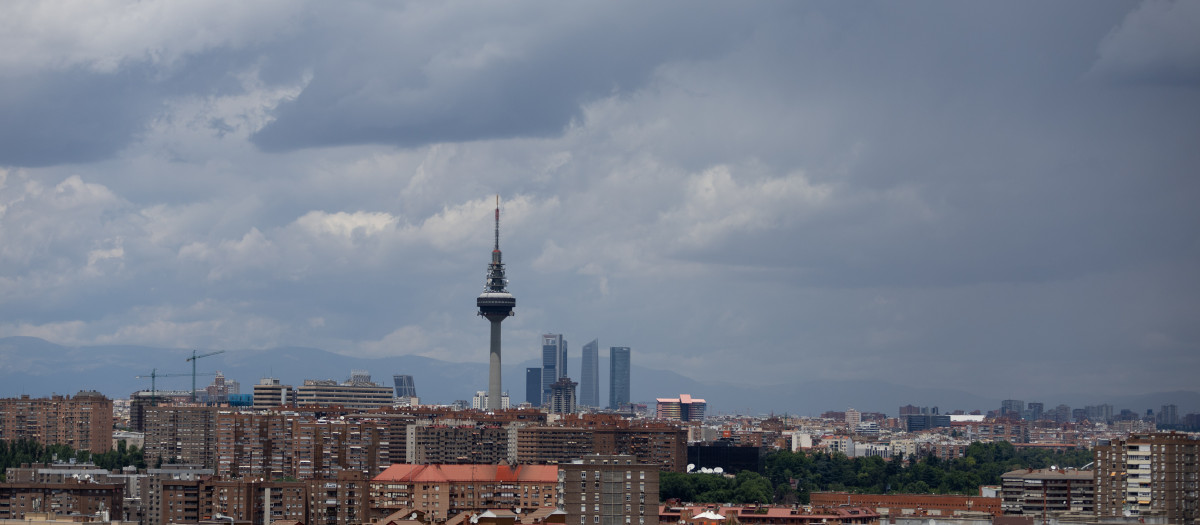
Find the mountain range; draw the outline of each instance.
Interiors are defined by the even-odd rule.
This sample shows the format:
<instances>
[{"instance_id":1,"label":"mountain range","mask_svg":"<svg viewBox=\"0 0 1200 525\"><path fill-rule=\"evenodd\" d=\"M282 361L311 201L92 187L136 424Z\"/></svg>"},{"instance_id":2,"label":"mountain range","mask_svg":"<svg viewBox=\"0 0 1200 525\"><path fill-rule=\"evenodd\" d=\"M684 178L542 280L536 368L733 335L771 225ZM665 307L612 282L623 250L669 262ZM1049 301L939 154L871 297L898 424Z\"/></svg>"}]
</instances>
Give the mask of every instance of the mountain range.
<instances>
[{"instance_id":1,"label":"mountain range","mask_svg":"<svg viewBox=\"0 0 1200 525\"><path fill-rule=\"evenodd\" d=\"M844 410L851 407L864 412L882 412L894 417L900 405L939 406L944 413L952 409L988 411L999 407L1001 401L969 392L931 387L916 387L871 381L798 380L794 383L770 385L733 384L716 380L697 380L674 372L636 366L636 353L631 371L631 400L653 406L655 398L689 394L708 401L708 414L789 414L813 416L829 410ZM191 384L190 350L136 346L64 346L34 337L0 337L0 397L13 397L25 394L36 397L54 394L74 394L81 390L96 390L112 398L127 398L133 391L151 388L149 375L156 370L158 390L187 390ZM253 384L265 377L279 378L283 384L300 385L304 379L347 379L352 370L367 370L376 382L390 386L392 374L413 375L422 403L444 403L470 398L477 391L486 389L487 363L477 362L455 363L413 355L373 358L350 357L315 348L286 347L266 350L230 350L197 360L198 388L211 384L213 372L219 371L229 380L239 381L243 393L251 393ZM1076 409L1089 404L1110 403L1116 411L1126 408L1143 413L1148 409L1158 410L1164 404L1176 404L1179 416L1200 411L1200 391L1151 392L1134 396L1114 396L1093 392L1074 392L1047 399L1025 399L1044 402L1047 410L1063 402ZM525 400L525 369L539 364L530 361L504 365L503 381L515 404ZM600 402L607 404L607 363L600 363ZM572 355L572 361L578 371L578 358Z\"/></svg>"}]
</instances>

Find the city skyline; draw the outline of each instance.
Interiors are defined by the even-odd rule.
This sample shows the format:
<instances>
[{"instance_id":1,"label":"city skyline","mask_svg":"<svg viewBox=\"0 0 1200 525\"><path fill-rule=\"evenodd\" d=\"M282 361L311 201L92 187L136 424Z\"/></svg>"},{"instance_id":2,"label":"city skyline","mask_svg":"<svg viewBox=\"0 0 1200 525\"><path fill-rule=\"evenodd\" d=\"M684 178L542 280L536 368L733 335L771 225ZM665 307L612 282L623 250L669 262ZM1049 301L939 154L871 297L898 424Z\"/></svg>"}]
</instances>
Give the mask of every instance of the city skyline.
<instances>
[{"instance_id":1,"label":"city skyline","mask_svg":"<svg viewBox=\"0 0 1200 525\"><path fill-rule=\"evenodd\" d=\"M489 334L468 304L478 293L497 193L504 207L506 267L522 299L521 314L503 322L507 366L540 358L538 338L546 330L636 348L638 365L700 381L776 386L775 396L801 384L863 382L967 392L988 398L1053 402L1061 393L1101 391L1108 396L1191 390L1200 362L1200 248L1192 238L1200 217L1200 161L1192 138L1200 136L1200 7L1190 2L1071 1L1049 4L523 4L518 6L285 3L180 5L155 0L60 6L0 4L6 53L0 67L0 337L29 336L72 347L144 347L221 350L313 347L357 358L423 356L453 363L488 363ZM63 365L83 368L118 356L88 354Z\"/></svg>"}]
</instances>

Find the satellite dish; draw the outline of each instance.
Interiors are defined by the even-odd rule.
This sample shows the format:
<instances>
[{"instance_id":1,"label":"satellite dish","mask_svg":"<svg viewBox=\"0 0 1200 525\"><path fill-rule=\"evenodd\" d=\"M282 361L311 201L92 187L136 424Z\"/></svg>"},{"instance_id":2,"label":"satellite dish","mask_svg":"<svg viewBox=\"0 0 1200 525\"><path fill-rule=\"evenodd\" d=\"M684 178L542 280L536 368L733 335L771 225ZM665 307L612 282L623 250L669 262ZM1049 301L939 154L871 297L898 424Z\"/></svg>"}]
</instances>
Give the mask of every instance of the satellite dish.
<instances>
[{"instance_id":1,"label":"satellite dish","mask_svg":"<svg viewBox=\"0 0 1200 525\"><path fill-rule=\"evenodd\" d=\"M691 472L695 469L695 465L690 463L687 465L686 472L690 473Z\"/></svg>"},{"instance_id":2,"label":"satellite dish","mask_svg":"<svg viewBox=\"0 0 1200 525\"><path fill-rule=\"evenodd\" d=\"M713 470L714 473L718 474L722 474L723 472L723 468L721 467L715 467Z\"/></svg>"}]
</instances>

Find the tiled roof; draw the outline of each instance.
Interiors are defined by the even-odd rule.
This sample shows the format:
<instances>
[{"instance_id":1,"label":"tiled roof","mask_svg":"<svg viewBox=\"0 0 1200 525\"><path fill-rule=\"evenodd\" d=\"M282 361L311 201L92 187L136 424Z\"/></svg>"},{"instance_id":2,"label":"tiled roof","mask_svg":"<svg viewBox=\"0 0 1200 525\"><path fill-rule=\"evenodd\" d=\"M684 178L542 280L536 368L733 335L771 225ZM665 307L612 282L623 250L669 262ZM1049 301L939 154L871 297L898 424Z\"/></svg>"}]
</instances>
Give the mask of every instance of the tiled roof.
<instances>
[{"instance_id":1,"label":"tiled roof","mask_svg":"<svg viewBox=\"0 0 1200 525\"><path fill-rule=\"evenodd\" d=\"M553 465L426 465L394 464L372 479L376 482L453 482L494 481L548 483L557 483L557 466Z\"/></svg>"}]
</instances>

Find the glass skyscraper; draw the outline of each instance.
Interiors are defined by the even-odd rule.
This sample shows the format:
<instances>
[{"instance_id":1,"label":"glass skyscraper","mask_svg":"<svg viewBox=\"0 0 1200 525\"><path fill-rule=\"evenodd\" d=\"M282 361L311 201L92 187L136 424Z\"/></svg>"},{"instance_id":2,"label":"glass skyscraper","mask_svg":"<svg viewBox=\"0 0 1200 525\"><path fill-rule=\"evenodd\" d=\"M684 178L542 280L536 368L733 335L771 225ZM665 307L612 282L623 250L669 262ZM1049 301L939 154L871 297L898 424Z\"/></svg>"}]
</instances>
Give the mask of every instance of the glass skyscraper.
<instances>
[{"instance_id":1,"label":"glass skyscraper","mask_svg":"<svg viewBox=\"0 0 1200 525\"><path fill-rule=\"evenodd\" d=\"M595 339L582 347L582 357L581 372L579 384L579 390L578 405L593 407L600 407L598 369L598 340Z\"/></svg>"},{"instance_id":2,"label":"glass skyscraper","mask_svg":"<svg viewBox=\"0 0 1200 525\"><path fill-rule=\"evenodd\" d=\"M535 407L542 405L541 368L526 368L526 402Z\"/></svg>"},{"instance_id":3,"label":"glass skyscraper","mask_svg":"<svg viewBox=\"0 0 1200 525\"><path fill-rule=\"evenodd\" d=\"M541 404L549 403L552 394L551 387L559 378L567 377L567 342L563 338L562 334L544 334L542 347L543 355L541 382L542 393Z\"/></svg>"},{"instance_id":4,"label":"glass skyscraper","mask_svg":"<svg viewBox=\"0 0 1200 525\"><path fill-rule=\"evenodd\" d=\"M615 410L630 402L630 347L610 347L610 376L609 399L609 408Z\"/></svg>"}]
</instances>

